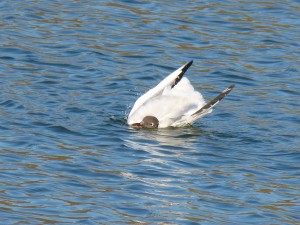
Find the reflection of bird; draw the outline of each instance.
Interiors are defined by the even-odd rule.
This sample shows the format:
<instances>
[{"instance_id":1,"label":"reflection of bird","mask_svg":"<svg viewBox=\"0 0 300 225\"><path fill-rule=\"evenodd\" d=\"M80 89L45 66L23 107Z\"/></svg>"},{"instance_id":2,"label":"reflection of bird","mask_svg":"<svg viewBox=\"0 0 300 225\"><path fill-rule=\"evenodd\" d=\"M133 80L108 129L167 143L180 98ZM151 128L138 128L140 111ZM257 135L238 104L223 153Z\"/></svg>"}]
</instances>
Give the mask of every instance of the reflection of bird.
<instances>
[{"instance_id":1,"label":"reflection of bird","mask_svg":"<svg viewBox=\"0 0 300 225\"><path fill-rule=\"evenodd\" d=\"M231 85L214 99L206 104L204 98L199 92L195 91L193 87L187 78L182 76L192 64L194 61L190 61L172 73L163 80L155 87L147 92L139 98L136 101L128 117L128 124L135 127L152 128L163 128L171 126L176 127L181 127L193 124L198 119L211 112L213 107L231 91L235 85Z\"/></svg>"}]
</instances>

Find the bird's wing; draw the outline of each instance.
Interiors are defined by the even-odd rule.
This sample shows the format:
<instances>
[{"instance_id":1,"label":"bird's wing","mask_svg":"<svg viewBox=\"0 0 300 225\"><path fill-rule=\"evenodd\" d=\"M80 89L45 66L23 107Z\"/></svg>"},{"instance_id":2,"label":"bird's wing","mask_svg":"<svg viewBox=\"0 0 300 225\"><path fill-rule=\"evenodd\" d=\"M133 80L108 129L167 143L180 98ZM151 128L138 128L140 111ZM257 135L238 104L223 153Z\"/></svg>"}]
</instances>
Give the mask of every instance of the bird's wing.
<instances>
[{"instance_id":1,"label":"bird's wing","mask_svg":"<svg viewBox=\"0 0 300 225\"><path fill-rule=\"evenodd\" d=\"M235 85L233 84L226 89L222 92L215 98L194 113L191 116L197 119L201 117L210 112L211 109L217 104L233 89Z\"/></svg>"},{"instance_id":2,"label":"bird's wing","mask_svg":"<svg viewBox=\"0 0 300 225\"><path fill-rule=\"evenodd\" d=\"M184 74L191 65L192 65L193 61L190 61L169 75L158 84L158 85L151 89L140 97L141 98L138 98L133 107L129 115L129 117L141 106L146 102L154 97L155 97L162 94L163 91L168 87L172 88L180 81Z\"/></svg>"}]
</instances>

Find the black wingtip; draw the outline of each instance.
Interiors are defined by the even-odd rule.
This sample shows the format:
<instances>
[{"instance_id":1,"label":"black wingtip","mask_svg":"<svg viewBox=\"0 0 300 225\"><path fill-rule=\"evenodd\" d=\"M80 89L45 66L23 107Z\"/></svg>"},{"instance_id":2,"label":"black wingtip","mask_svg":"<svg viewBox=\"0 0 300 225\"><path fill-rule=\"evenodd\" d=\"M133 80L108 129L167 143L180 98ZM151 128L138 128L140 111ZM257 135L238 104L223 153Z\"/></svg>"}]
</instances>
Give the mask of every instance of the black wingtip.
<instances>
[{"instance_id":1,"label":"black wingtip","mask_svg":"<svg viewBox=\"0 0 300 225\"><path fill-rule=\"evenodd\" d=\"M193 114L191 115L194 115L199 114L199 115L205 111L209 110L210 109L220 102L223 98L227 96L235 86L235 84L233 84L231 85L222 92L215 98L208 103L199 110Z\"/></svg>"},{"instance_id":2,"label":"black wingtip","mask_svg":"<svg viewBox=\"0 0 300 225\"><path fill-rule=\"evenodd\" d=\"M233 84L229 86L228 89L233 89L235 86L235 84Z\"/></svg>"},{"instance_id":3,"label":"black wingtip","mask_svg":"<svg viewBox=\"0 0 300 225\"><path fill-rule=\"evenodd\" d=\"M193 60L191 60L191 61L185 64L182 70L184 75L185 71L186 72L193 63Z\"/></svg>"},{"instance_id":4,"label":"black wingtip","mask_svg":"<svg viewBox=\"0 0 300 225\"><path fill-rule=\"evenodd\" d=\"M177 86L177 84L181 79L185 73L189 68L192 64L193 62L193 60L191 60L191 61L187 63L183 66L182 71L177 77L174 82L174 83L171 88L173 88L176 84Z\"/></svg>"}]
</instances>

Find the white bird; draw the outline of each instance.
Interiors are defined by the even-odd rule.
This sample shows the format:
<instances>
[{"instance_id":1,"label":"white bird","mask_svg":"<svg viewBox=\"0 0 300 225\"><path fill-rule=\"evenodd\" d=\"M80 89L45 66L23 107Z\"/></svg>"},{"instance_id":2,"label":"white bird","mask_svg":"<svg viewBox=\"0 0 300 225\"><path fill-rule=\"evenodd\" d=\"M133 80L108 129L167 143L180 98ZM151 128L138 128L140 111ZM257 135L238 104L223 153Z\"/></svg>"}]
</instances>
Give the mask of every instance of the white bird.
<instances>
[{"instance_id":1,"label":"white bird","mask_svg":"<svg viewBox=\"0 0 300 225\"><path fill-rule=\"evenodd\" d=\"M130 125L135 127L150 128L163 128L171 126L174 127L181 127L194 124L193 123L198 119L212 112L212 108L230 92L235 86L231 85L210 102L207 105L201 93L195 91L189 80L183 76L187 69L192 65L193 61L190 61L172 73L164 79L155 87L147 92L137 99L128 117L127 122Z\"/></svg>"}]
</instances>

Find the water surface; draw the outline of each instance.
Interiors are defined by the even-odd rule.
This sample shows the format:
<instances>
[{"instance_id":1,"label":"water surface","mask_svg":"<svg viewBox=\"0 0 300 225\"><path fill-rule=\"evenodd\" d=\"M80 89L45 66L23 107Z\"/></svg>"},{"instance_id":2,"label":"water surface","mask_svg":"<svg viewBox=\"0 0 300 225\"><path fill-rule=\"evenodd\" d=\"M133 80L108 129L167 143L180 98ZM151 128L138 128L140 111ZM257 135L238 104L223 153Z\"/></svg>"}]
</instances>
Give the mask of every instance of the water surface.
<instances>
[{"instance_id":1,"label":"water surface","mask_svg":"<svg viewBox=\"0 0 300 225\"><path fill-rule=\"evenodd\" d=\"M300 165L299 105L300 65L300 6L298 1L220 1L202 2L196 1L163 3L158 1L126 1L102 3L98 1L15 1L0 2L1 29L0 42L0 217L7 224L300 224ZM186 75L208 101L232 83L236 84L235 90L215 108L214 112L196 123L191 127L154 130L136 130L127 126L126 117L138 96L183 64L193 59L194 63Z\"/></svg>"}]
</instances>

